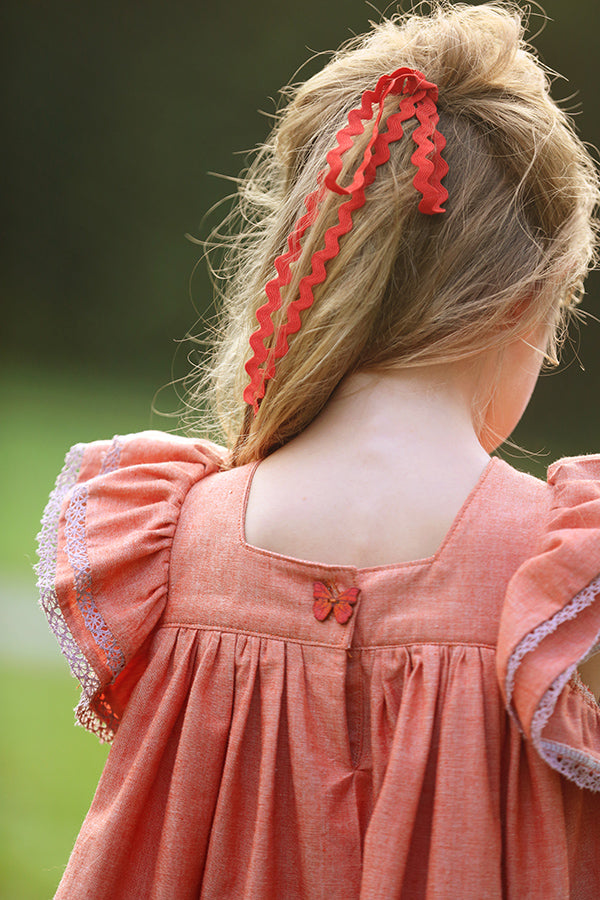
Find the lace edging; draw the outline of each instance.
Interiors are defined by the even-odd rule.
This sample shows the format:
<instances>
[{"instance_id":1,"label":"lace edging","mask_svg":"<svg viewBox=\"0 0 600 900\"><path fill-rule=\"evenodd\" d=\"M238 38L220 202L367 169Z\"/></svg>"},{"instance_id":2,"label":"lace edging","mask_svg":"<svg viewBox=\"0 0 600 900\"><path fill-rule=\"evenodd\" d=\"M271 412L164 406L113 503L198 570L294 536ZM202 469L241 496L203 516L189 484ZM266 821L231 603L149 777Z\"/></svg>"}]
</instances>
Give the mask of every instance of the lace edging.
<instances>
[{"instance_id":1,"label":"lace edging","mask_svg":"<svg viewBox=\"0 0 600 900\"><path fill-rule=\"evenodd\" d=\"M591 650L557 676L540 700L532 717L531 734L533 743L542 757L555 769L584 788L600 792L600 761L570 747L542 738L542 733L554 710L560 694L569 680L574 678L589 703L590 697L597 707L596 700L577 675L577 666L590 656L600 645L600 631L596 636ZM562 623L573 619L593 602L600 591L600 574L564 607L523 638L512 653L507 667L506 684L507 704L522 732L522 728L513 708L512 698L517 670L526 654L536 649L545 637L555 632Z\"/></svg>"},{"instance_id":2,"label":"lace edging","mask_svg":"<svg viewBox=\"0 0 600 900\"><path fill-rule=\"evenodd\" d=\"M541 756L551 767L574 782L580 787L596 792L600 792L600 762L594 762L589 756L563 744L543 739L537 746Z\"/></svg>"},{"instance_id":3,"label":"lace edging","mask_svg":"<svg viewBox=\"0 0 600 900\"><path fill-rule=\"evenodd\" d=\"M525 655L535 649L545 637L556 631L561 624L574 618L592 603L600 590L600 574L586 587L581 591L564 607L523 638L513 651L508 663L506 678L506 688L507 704L510 704L513 692L516 672Z\"/></svg>"},{"instance_id":4,"label":"lace edging","mask_svg":"<svg viewBox=\"0 0 600 900\"><path fill-rule=\"evenodd\" d=\"M85 527L88 495L87 484L79 484L72 490L65 516L66 551L73 573L77 604L84 620L85 625L96 643L105 653L107 663L114 679L125 666L125 658L95 602L92 587L92 572L87 552Z\"/></svg>"},{"instance_id":5,"label":"lace edging","mask_svg":"<svg viewBox=\"0 0 600 900\"><path fill-rule=\"evenodd\" d=\"M96 735L101 742L111 741L115 733L110 709L107 704L104 710L108 721L103 720L90 706L101 690L101 682L94 669L78 645L65 619L58 600L55 584L58 548L58 524L63 503L76 484L87 444L76 444L69 450L41 519L41 529L37 536L39 562L35 567L38 578L39 603L67 661L71 672L78 680L82 689L82 696L75 711L78 723ZM85 606L87 581L86 572L79 571L69 553L70 562L73 566L78 604L85 618ZM101 470L103 474L118 468L122 441L116 437L105 456ZM88 606L90 622L85 621L93 635L96 625L107 628L103 620L95 624L93 609ZM125 662L118 647L119 661L113 653L113 659L107 653L113 674L119 663Z\"/></svg>"},{"instance_id":6,"label":"lace edging","mask_svg":"<svg viewBox=\"0 0 600 900\"><path fill-rule=\"evenodd\" d=\"M41 520L41 529L37 537L39 562L36 567L38 578L39 601L62 652L68 661L71 672L80 682L84 696L91 701L100 688L100 680L87 659L78 646L65 620L58 601L55 585L58 545L58 524L63 501L76 483L86 445L77 443L68 453L63 468L58 477Z\"/></svg>"},{"instance_id":7,"label":"lace edging","mask_svg":"<svg viewBox=\"0 0 600 900\"><path fill-rule=\"evenodd\" d=\"M101 474L106 474L115 470L119 467L123 441L122 437L117 435L113 437L111 444L104 457L101 467Z\"/></svg>"}]
</instances>

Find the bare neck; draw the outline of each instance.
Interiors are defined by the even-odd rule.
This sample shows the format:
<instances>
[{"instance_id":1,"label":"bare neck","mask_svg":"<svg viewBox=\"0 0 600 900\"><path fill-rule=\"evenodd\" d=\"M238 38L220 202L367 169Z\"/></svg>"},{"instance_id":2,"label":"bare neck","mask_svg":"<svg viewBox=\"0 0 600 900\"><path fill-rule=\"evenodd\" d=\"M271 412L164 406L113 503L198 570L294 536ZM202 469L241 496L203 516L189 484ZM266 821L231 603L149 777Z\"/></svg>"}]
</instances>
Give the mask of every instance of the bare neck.
<instances>
[{"instance_id":1,"label":"bare neck","mask_svg":"<svg viewBox=\"0 0 600 900\"><path fill-rule=\"evenodd\" d=\"M254 475L246 512L246 536L249 543L286 555L335 564L370 566L428 557L437 550L456 515L490 460L479 443L471 419L468 383L457 375L441 380L441 372L421 371L377 375L363 373L347 378L315 421L299 436L261 462Z\"/></svg>"},{"instance_id":2,"label":"bare neck","mask_svg":"<svg viewBox=\"0 0 600 900\"><path fill-rule=\"evenodd\" d=\"M321 454L356 457L357 450L392 468L416 457L427 467L439 456L455 456L460 465L480 468L490 459L479 441L473 425L472 410L474 375L470 369L432 366L382 373L361 372L350 376L341 384L320 416L290 445L290 449L304 453L309 448Z\"/></svg>"}]
</instances>

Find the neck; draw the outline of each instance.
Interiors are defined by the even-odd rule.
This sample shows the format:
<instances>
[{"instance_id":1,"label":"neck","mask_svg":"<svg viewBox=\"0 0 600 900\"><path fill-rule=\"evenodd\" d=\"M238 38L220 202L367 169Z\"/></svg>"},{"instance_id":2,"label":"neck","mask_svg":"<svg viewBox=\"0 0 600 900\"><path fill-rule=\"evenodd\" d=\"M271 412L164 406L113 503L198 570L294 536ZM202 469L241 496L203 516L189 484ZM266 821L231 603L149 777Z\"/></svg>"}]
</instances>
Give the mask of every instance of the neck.
<instances>
[{"instance_id":1,"label":"neck","mask_svg":"<svg viewBox=\"0 0 600 900\"><path fill-rule=\"evenodd\" d=\"M306 439L317 442L320 446L343 447L351 454L360 446L362 455L368 450L383 461L424 454L424 460L431 462L438 456L455 455L472 460L476 464L485 462L489 458L479 441L473 423L472 408L477 376L471 367L445 365L382 372L358 372L344 379L323 411L304 433Z\"/></svg>"}]
</instances>

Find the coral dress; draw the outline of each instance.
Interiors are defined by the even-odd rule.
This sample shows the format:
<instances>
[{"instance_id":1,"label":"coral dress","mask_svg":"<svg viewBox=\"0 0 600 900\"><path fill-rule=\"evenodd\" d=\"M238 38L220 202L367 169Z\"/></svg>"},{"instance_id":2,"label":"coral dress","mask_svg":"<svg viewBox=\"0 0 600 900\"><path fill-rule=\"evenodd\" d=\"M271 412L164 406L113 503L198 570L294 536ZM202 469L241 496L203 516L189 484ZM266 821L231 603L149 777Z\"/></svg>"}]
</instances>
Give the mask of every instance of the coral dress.
<instances>
[{"instance_id":1,"label":"coral dress","mask_svg":"<svg viewBox=\"0 0 600 900\"><path fill-rule=\"evenodd\" d=\"M600 642L600 457L567 458L551 467L548 484L518 472L497 458L490 462L436 554L424 560L361 569L300 560L250 546L244 536L244 513L254 465L219 471L219 449L209 443L151 432L72 448L43 518L39 569L42 604L83 691L77 718L103 740L115 739L101 780L56 896L73 900L354 900L502 900L597 900L600 896L600 708L574 669Z\"/></svg>"}]
</instances>

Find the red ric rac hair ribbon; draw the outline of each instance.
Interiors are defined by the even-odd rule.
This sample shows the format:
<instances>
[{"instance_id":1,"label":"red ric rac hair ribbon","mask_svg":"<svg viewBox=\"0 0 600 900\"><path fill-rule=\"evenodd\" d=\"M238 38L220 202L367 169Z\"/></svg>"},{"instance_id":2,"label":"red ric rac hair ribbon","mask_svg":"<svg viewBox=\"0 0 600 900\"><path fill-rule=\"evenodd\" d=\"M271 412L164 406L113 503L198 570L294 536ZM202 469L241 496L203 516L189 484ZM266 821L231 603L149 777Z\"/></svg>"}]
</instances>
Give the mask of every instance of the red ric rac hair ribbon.
<instances>
[{"instance_id":1,"label":"red ric rac hair ribbon","mask_svg":"<svg viewBox=\"0 0 600 900\"><path fill-rule=\"evenodd\" d=\"M421 72L408 68L400 68L380 78L375 89L364 91L360 108L350 111L347 125L337 133L337 145L326 156L328 167L318 174L317 187L304 201L306 212L297 221L287 240L288 250L275 260L276 277L269 281L265 288L267 301L256 313L259 326L249 339L253 355L245 366L250 381L244 392L244 401L251 406L256 414L266 389L266 382L274 376L276 361L284 356L289 349L288 338L302 327L300 313L314 303L313 287L326 279L325 264L339 253L339 239L353 228L352 214L366 203L365 188L374 181L377 168L390 159L389 144L403 137L402 123L416 117L419 123L411 135L416 147L410 161L418 168L412 183L422 196L418 207L420 212L430 215L446 212L441 205L447 200L448 192L441 183L448 171L448 165L440 154L447 142L437 128L439 117L437 109L438 87L427 81ZM323 248L312 255L310 273L300 280L297 298L289 304L286 319L279 327L269 350L265 342L274 333L273 314L282 307L281 289L291 283L291 265L301 256L301 241L307 230L316 220L322 200L328 190L348 198L338 208L338 222L325 232ZM364 132L366 120L373 120L372 130L360 164L349 186L344 188L338 180L343 168L342 156L353 144L353 139ZM387 117L387 131L380 132L385 100L390 94L400 96L399 110Z\"/></svg>"}]
</instances>

